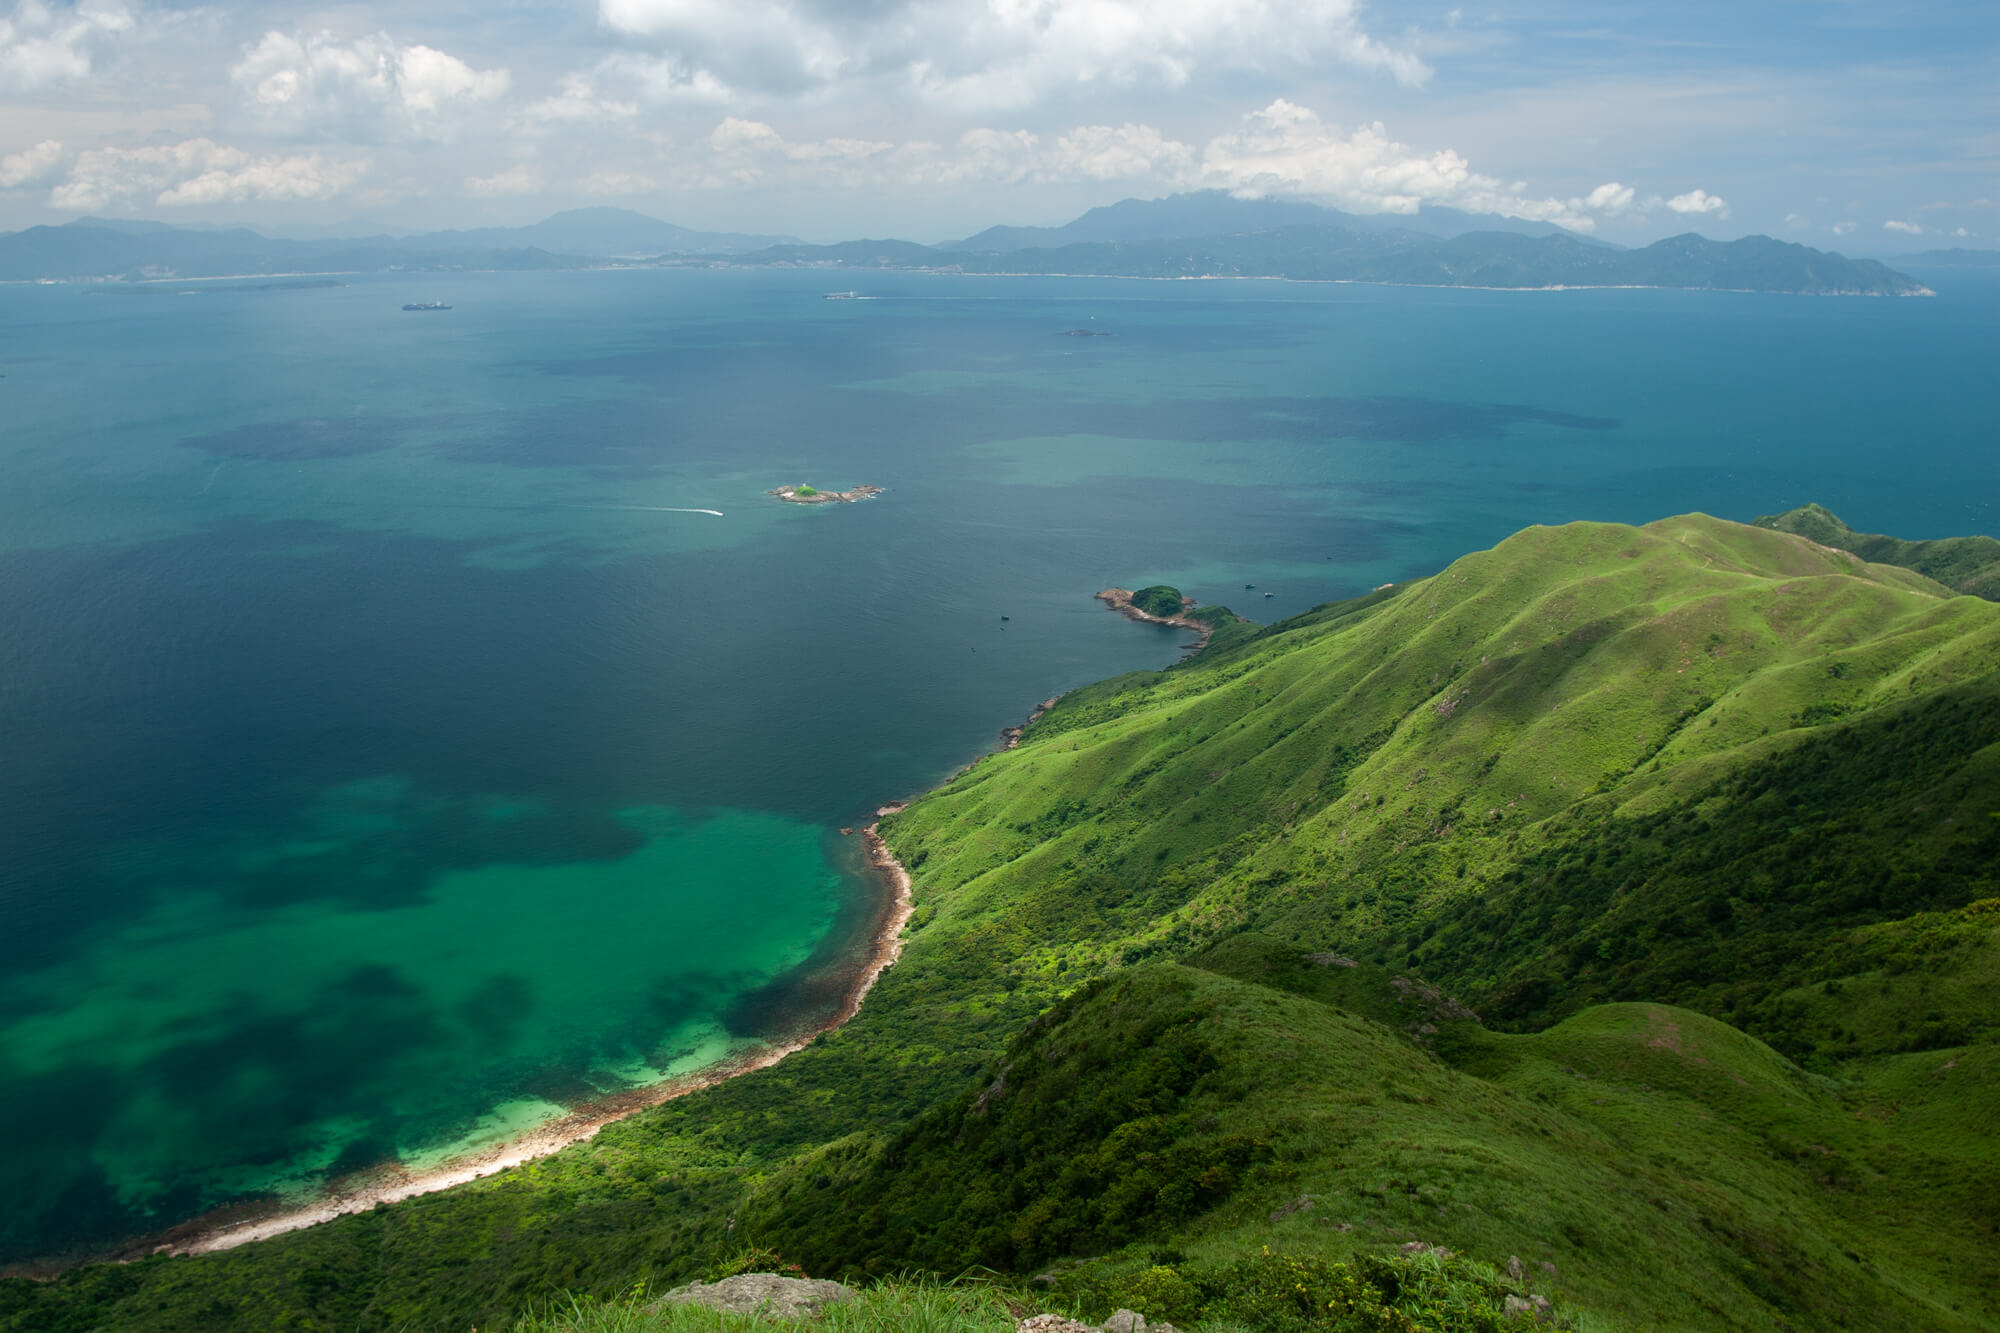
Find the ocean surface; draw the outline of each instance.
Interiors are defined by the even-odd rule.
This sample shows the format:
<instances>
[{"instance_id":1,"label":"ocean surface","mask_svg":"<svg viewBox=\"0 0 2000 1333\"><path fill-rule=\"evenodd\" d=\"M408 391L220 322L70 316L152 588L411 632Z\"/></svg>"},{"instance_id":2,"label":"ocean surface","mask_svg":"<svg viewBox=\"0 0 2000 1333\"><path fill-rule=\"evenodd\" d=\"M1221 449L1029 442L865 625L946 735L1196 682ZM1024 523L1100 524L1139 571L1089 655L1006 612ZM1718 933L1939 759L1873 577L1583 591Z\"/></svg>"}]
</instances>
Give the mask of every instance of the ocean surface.
<instances>
[{"instance_id":1,"label":"ocean surface","mask_svg":"<svg viewBox=\"0 0 2000 1333\"><path fill-rule=\"evenodd\" d=\"M1289 284L840 275L868 299L823 301L827 278L796 272L636 271L367 277L302 291L180 283L94 293L75 286L0 287L0 1199L0 1262L104 1246L245 1198L305 1199L338 1174L395 1160L418 1167L519 1132L577 1102L699 1067L815 1017L805 976L858 945L879 894L841 828L948 775L1054 691L1176 659L1186 636L1112 616L1091 593L1164 581L1263 621L1430 572L1529 523L1645 520L1695 509L1742 520L1816 499L1862 529L1925 537L2000 530L2000 281L1976 274L1929 273L1937 299L1869 300L1638 291L1507 293ZM887 487L875 501L805 509L764 494L780 482Z\"/></svg>"}]
</instances>

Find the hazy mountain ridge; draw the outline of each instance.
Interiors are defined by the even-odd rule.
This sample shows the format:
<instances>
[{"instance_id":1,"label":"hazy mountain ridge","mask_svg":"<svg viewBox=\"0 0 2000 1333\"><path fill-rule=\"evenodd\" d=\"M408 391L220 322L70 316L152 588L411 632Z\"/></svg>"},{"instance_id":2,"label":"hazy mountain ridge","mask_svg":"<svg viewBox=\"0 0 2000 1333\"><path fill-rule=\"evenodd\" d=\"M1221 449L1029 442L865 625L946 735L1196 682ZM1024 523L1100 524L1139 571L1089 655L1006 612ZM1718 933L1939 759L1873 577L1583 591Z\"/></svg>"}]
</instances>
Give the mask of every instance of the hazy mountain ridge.
<instances>
[{"instance_id":1,"label":"hazy mountain ridge","mask_svg":"<svg viewBox=\"0 0 2000 1333\"><path fill-rule=\"evenodd\" d=\"M626 209L596 208L562 212L531 226L318 240L275 239L245 228L197 229L143 221L82 219L57 227L36 227L0 236L0 280L21 281L119 276L188 278L294 272L368 272L396 269L578 268L609 260L688 253L733 254L785 243L788 238L688 230Z\"/></svg>"},{"instance_id":2,"label":"hazy mountain ridge","mask_svg":"<svg viewBox=\"0 0 2000 1333\"><path fill-rule=\"evenodd\" d=\"M1975 268L1983 269L2000 268L2000 250L1952 248L1897 256L1894 262L1924 267Z\"/></svg>"},{"instance_id":3,"label":"hazy mountain ridge","mask_svg":"<svg viewBox=\"0 0 2000 1333\"><path fill-rule=\"evenodd\" d=\"M1154 278L1246 277L1508 288L1636 286L1816 294L1927 295L1924 285L1885 266L1757 236L1719 243L1690 233L1637 249L1620 249L1537 223L1443 235L1460 221L1485 226L1496 220L1447 210L1363 218L1295 201L1245 200L1211 192L1106 205L1061 228L993 228L949 249L889 238L814 245L769 236L691 231L626 210L602 208L561 213L532 226L315 241L269 238L245 229L201 230L91 219L0 236L0 280L152 278L409 270L582 268L611 263L761 265L843 269L900 269L977 274L1060 274Z\"/></svg>"},{"instance_id":4,"label":"hazy mountain ridge","mask_svg":"<svg viewBox=\"0 0 2000 1333\"><path fill-rule=\"evenodd\" d=\"M938 250L976 252L1056 248L1074 243L1150 241L1204 237L1296 227L1335 227L1364 233L1405 231L1446 238L1472 231L1501 231L1539 237L1576 234L1548 224L1429 205L1409 214L1352 214L1301 200L1239 198L1221 190L1178 194L1155 200L1130 199L1095 208L1061 227L995 226L960 241L939 243Z\"/></svg>"},{"instance_id":5,"label":"hazy mountain ridge","mask_svg":"<svg viewBox=\"0 0 2000 1333\"><path fill-rule=\"evenodd\" d=\"M1855 260L1762 236L1720 243L1689 233L1639 249L1618 251L1566 235L1534 237L1498 232L1473 232L1446 239L1408 230L1360 231L1334 226L1288 227L1193 238L1079 242L1053 248L931 252L902 243L851 243L828 247L795 246L743 254L732 262L841 268L911 268L978 274L1042 274L1150 278L1260 278L1488 288L1651 287L1832 295L1929 295L1922 283L1871 260Z\"/></svg>"},{"instance_id":6,"label":"hazy mountain ridge","mask_svg":"<svg viewBox=\"0 0 2000 1333\"><path fill-rule=\"evenodd\" d=\"M1601 523L1530 529L1425 579L1228 637L1188 663L1075 690L1000 752L885 820L884 833L917 882L905 952L851 1024L777 1066L639 1116L526 1170L217 1256L80 1270L52 1284L0 1283L0 1328L207 1328L226 1309L245 1327L500 1326L538 1292L667 1284L760 1245L830 1276L986 1264L1023 1279L1058 1258L1058 1290L1105 1312L1116 1302L1164 1319L1235 1258L1258 1253L1392 1254L1414 1237L1526 1271L1520 1282L1615 1327L1979 1329L2000 1316L1996 1160L1982 1120L1999 1085L2000 607L1797 536L1693 515L1635 528Z\"/></svg>"}]
</instances>

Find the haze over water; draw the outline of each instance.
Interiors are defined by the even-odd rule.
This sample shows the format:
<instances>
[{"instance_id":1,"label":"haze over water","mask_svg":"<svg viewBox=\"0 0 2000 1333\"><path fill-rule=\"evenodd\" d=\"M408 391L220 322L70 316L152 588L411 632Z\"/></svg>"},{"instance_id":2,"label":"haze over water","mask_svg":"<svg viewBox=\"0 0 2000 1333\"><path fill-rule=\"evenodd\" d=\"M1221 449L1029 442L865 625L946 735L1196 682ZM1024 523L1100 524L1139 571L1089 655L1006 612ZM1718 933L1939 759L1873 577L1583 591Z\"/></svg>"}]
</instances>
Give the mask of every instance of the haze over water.
<instances>
[{"instance_id":1,"label":"haze over water","mask_svg":"<svg viewBox=\"0 0 2000 1333\"><path fill-rule=\"evenodd\" d=\"M1528 523L1650 519L1695 508L1741 520L1817 499L1861 529L1929 537L1999 529L2000 283L1938 274L1936 300L1853 300L1638 291L1511 293L1297 285L841 276L875 299L827 303L811 273L644 272L370 278L312 291L0 289L0 1026L0 1261L113 1242L250 1194L305 1195L332 1175L397 1157L415 1164L522 1129L566 1104L702 1065L799 1020L798 968L853 946L874 894L841 827L946 776L1051 692L1176 658L1184 636L1112 617L1090 593L1164 580L1262 621L1431 571ZM889 488L854 506L785 507L763 493L790 481ZM453 311L405 315L402 302L436 298Z\"/></svg>"}]
</instances>

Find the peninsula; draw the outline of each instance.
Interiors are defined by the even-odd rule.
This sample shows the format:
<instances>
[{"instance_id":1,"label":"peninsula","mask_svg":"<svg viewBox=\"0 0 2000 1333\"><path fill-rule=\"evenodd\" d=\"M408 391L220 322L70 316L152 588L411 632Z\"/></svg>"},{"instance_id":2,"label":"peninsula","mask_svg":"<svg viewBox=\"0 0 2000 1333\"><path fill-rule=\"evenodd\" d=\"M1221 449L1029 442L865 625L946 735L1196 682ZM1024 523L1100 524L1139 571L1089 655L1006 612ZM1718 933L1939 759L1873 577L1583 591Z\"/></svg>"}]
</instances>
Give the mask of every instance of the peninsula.
<instances>
[{"instance_id":1,"label":"peninsula","mask_svg":"<svg viewBox=\"0 0 2000 1333\"><path fill-rule=\"evenodd\" d=\"M795 485L783 485L767 493L784 502L798 504L849 503L871 498L882 493L884 487L873 485L859 485L845 491L824 491L802 483Z\"/></svg>"},{"instance_id":2,"label":"peninsula","mask_svg":"<svg viewBox=\"0 0 2000 1333\"><path fill-rule=\"evenodd\" d=\"M1224 607L1198 607L1195 599L1184 595L1179 589L1166 585L1154 585L1135 591L1115 587L1096 592L1094 597L1107 603L1112 609L1133 620L1179 627L1193 631L1198 637L1188 650L1190 657L1207 646L1220 625L1246 623Z\"/></svg>"}]
</instances>

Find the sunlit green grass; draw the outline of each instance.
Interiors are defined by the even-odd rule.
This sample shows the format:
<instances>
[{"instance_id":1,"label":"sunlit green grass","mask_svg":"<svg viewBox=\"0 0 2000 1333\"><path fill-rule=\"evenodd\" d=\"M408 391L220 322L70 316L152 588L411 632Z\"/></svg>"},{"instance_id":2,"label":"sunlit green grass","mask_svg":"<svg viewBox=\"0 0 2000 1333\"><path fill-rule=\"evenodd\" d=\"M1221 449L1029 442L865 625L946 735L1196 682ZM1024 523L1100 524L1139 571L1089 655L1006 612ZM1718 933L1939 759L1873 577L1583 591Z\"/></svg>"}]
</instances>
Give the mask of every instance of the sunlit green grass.
<instances>
[{"instance_id":1,"label":"sunlit green grass","mask_svg":"<svg viewBox=\"0 0 2000 1333\"><path fill-rule=\"evenodd\" d=\"M2000 1326L2000 1155L1990 1131L2000 1096L2000 819L2000 607L1797 538L1691 515L1638 529L1597 523L1527 531L1430 579L1217 640L1194 661L1073 691L1023 738L882 825L917 884L907 948L852 1023L778 1065L610 1127L584 1146L476 1184L220 1256L82 1271L47 1287L0 1283L0 1328L642 1328L707 1314L648 1314L632 1283L663 1291L753 1244L871 1291L845 1318L1001 1320L1006 1300L1197 1314L1195 1322L1283 1333L1278 1307L1223 1299L1264 1255L1420 1282L1411 1243L1449 1246L1426 1327L1477 1327L1510 1294L1548 1296L1577 1328L1969 1330ZM1003 1275L991 1290L894 1285L913 1269L950 1275L984 1267Z\"/></svg>"}]
</instances>

